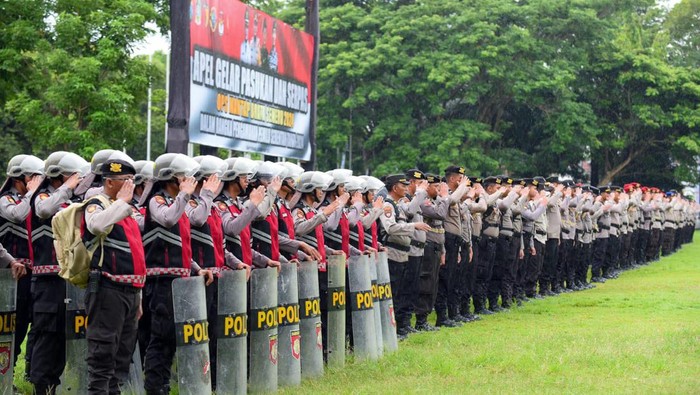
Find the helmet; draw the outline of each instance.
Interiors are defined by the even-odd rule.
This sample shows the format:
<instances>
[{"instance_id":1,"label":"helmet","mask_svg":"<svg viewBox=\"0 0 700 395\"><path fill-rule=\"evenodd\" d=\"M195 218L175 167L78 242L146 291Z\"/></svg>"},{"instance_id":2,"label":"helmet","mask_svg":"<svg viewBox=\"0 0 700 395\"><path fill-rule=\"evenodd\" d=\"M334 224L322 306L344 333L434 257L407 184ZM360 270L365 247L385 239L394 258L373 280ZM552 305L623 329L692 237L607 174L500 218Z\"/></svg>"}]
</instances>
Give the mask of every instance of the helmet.
<instances>
[{"instance_id":1,"label":"helmet","mask_svg":"<svg viewBox=\"0 0 700 395\"><path fill-rule=\"evenodd\" d=\"M331 170L326 172L326 174L330 175L333 179L332 183L324 190L331 191L335 189L340 185L347 183L352 175L352 170L346 169L337 169Z\"/></svg>"},{"instance_id":2,"label":"helmet","mask_svg":"<svg viewBox=\"0 0 700 395\"><path fill-rule=\"evenodd\" d=\"M148 181L153 180L154 176L153 174L155 165L155 162L151 161L142 160L134 162L134 168L136 172L134 180L134 185L140 185Z\"/></svg>"},{"instance_id":3,"label":"helmet","mask_svg":"<svg viewBox=\"0 0 700 395\"><path fill-rule=\"evenodd\" d=\"M367 192L367 182L363 179L359 177L352 176L345 184L345 188L347 192L351 193L358 192L363 193Z\"/></svg>"},{"instance_id":4,"label":"helmet","mask_svg":"<svg viewBox=\"0 0 700 395\"><path fill-rule=\"evenodd\" d=\"M228 167L226 162L222 159L215 156L207 155L194 157L194 160L199 163L200 167L198 180L199 179L210 176L215 174L219 177L221 177Z\"/></svg>"},{"instance_id":5,"label":"helmet","mask_svg":"<svg viewBox=\"0 0 700 395\"><path fill-rule=\"evenodd\" d=\"M102 175L102 165L106 162L110 160L120 160L124 161L133 165L134 162L132 158L126 154L120 151L110 149L107 149L96 152L93 156L90 164L91 168L91 172L98 175Z\"/></svg>"},{"instance_id":6,"label":"helmet","mask_svg":"<svg viewBox=\"0 0 700 395\"><path fill-rule=\"evenodd\" d=\"M282 176L285 178L290 178L297 179L304 171L304 169L300 166L291 162L280 162L278 164L286 168L286 173Z\"/></svg>"},{"instance_id":7,"label":"helmet","mask_svg":"<svg viewBox=\"0 0 700 395\"><path fill-rule=\"evenodd\" d=\"M308 171L301 174L298 181L296 183L296 191L304 193L309 193L318 188L323 190L328 189L329 185L333 182L333 177L328 174L322 172L314 171Z\"/></svg>"},{"instance_id":8,"label":"helmet","mask_svg":"<svg viewBox=\"0 0 700 395\"><path fill-rule=\"evenodd\" d=\"M230 158L226 160L227 168L221 177L222 181L231 181L235 179L240 176L244 176L248 177L252 175L255 171L257 169L258 163L248 158L240 157Z\"/></svg>"},{"instance_id":9,"label":"helmet","mask_svg":"<svg viewBox=\"0 0 700 395\"><path fill-rule=\"evenodd\" d=\"M276 163L266 161L259 164L251 178L254 179L266 179L270 180L274 178L282 175L286 172L286 168Z\"/></svg>"},{"instance_id":10,"label":"helmet","mask_svg":"<svg viewBox=\"0 0 700 395\"><path fill-rule=\"evenodd\" d=\"M156 159L154 169L154 179L162 181L166 181L178 176L192 176L196 177L200 166L195 160L183 154L177 153L168 153L161 155Z\"/></svg>"},{"instance_id":11,"label":"helmet","mask_svg":"<svg viewBox=\"0 0 700 395\"><path fill-rule=\"evenodd\" d=\"M15 177L37 175L42 175L44 171L44 162L38 157L30 155L19 155L12 157L8 163L7 172L7 177Z\"/></svg>"},{"instance_id":12,"label":"helmet","mask_svg":"<svg viewBox=\"0 0 700 395\"><path fill-rule=\"evenodd\" d=\"M366 186L365 191L367 191L374 190L375 192L381 190L385 186L383 182L377 178L372 176L364 176L358 176L366 182Z\"/></svg>"},{"instance_id":13,"label":"helmet","mask_svg":"<svg viewBox=\"0 0 700 395\"><path fill-rule=\"evenodd\" d=\"M84 177L89 172L90 166L88 162L76 154L63 151L59 151L49 155L45 162L44 172L47 177L58 177L59 175L68 176L77 173Z\"/></svg>"}]
</instances>

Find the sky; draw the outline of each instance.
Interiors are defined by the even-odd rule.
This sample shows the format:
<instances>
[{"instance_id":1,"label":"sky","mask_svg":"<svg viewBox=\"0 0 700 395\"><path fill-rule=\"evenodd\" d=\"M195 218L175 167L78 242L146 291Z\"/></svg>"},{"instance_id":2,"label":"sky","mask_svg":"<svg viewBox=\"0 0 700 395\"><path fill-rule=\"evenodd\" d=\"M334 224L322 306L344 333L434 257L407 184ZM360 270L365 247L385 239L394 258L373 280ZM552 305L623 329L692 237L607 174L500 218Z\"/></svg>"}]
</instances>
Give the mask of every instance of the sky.
<instances>
[{"instance_id":1,"label":"sky","mask_svg":"<svg viewBox=\"0 0 700 395\"><path fill-rule=\"evenodd\" d=\"M169 38L158 33L153 34L149 34L143 42L135 46L134 55L150 54L156 51L160 51L165 52L169 51ZM682 0L659 0L657 3L662 6L669 8L674 6ZM155 24L149 24L148 27L155 31Z\"/></svg>"}]
</instances>

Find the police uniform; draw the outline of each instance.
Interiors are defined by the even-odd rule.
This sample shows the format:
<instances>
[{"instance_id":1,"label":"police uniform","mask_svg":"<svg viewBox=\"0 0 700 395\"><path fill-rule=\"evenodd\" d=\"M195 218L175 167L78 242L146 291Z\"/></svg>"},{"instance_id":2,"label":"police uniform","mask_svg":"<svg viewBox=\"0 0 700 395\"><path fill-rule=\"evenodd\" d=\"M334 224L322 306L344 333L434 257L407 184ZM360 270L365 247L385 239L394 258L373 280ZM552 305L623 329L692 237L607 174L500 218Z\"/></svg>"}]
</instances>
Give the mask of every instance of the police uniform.
<instances>
[{"instance_id":1,"label":"police uniform","mask_svg":"<svg viewBox=\"0 0 700 395\"><path fill-rule=\"evenodd\" d=\"M414 306L416 318L415 329L420 330L433 330L432 326L428 324L427 317L432 312L437 294L438 279L441 257L444 253L445 232L443 222L449 208L449 199L438 196L422 202L421 207L425 222L432 227L426 234L426 241L423 258L419 269L418 290L418 297ZM429 184L441 183L439 177L431 174L426 174L426 179Z\"/></svg>"},{"instance_id":2,"label":"police uniform","mask_svg":"<svg viewBox=\"0 0 700 395\"><path fill-rule=\"evenodd\" d=\"M33 252L29 236L31 231L30 224L30 201L32 196L31 192L23 196L14 187L10 187L0 194L0 245L4 246L14 259L24 264L28 274L19 279L17 283L14 360L15 365L21 350L21 346L27 334L32 315L31 290L31 269L33 257ZM29 334L27 341L27 345L25 353L25 376L29 377L33 344L33 334Z\"/></svg>"},{"instance_id":3,"label":"police uniform","mask_svg":"<svg viewBox=\"0 0 700 395\"><path fill-rule=\"evenodd\" d=\"M459 314L459 294L458 259L462 242L462 209L461 204L462 198L467 191L466 186L460 185L450 191L448 212L443 222L443 226L445 230L445 264L440 266L438 290L435 305L435 309L437 316L436 326L446 326L450 327L460 325L452 320ZM457 166L450 166L445 169L445 176L449 178L451 174L465 175L465 168Z\"/></svg>"},{"instance_id":4,"label":"police uniform","mask_svg":"<svg viewBox=\"0 0 700 395\"><path fill-rule=\"evenodd\" d=\"M70 204L73 197L72 189L64 185L54 189L47 178L29 201L32 208L31 225L32 232L31 237L34 257L31 289L32 299L32 323L31 332L34 337L34 345L31 358L32 364L30 376L36 393L52 393L58 385L65 366L65 328L66 310L65 305L66 285L64 280L58 276L59 268L53 244L53 234L51 226L51 219L56 213Z\"/></svg>"},{"instance_id":5,"label":"police uniform","mask_svg":"<svg viewBox=\"0 0 700 395\"><path fill-rule=\"evenodd\" d=\"M387 250L391 288L393 292L393 301L395 306L397 325L404 322L406 317L400 313L408 310L407 304L411 303L410 296L406 294L406 290L402 285L409 256L411 240L415 230L414 224L408 223L405 209L390 193L393 186L398 183L409 185L405 175L392 175L387 177L385 182L388 193L383 207L384 213L379 219L383 236L383 243ZM399 333L400 337L405 334Z\"/></svg>"},{"instance_id":6,"label":"police uniform","mask_svg":"<svg viewBox=\"0 0 700 395\"><path fill-rule=\"evenodd\" d=\"M144 220L143 243L145 252L147 279L144 289L143 306L150 312L150 335L145 357L145 388L148 393L168 393L172 364L176 349L176 343L172 294L172 283L175 278L191 276L189 274L199 272L199 266L192 260L191 225L185 211L190 199L190 195L181 191L174 197L158 184L155 184L155 192L149 194L145 201L146 212Z\"/></svg>"},{"instance_id":7,"label":"police uniform","mask_svg":"<svg viewBox=\"0 0 700 395\"><path fill-rule=\"evenodd\" d=\"M496 256L496 252L499 246L499 235L502 211L498 206L498 200L501 196L501 192L497 191L485 197L487 206L487 210L482 214L483 224L478 247L479 249L479 259L475 262L476 268L475 286L473 295L475 314L491 314L494 312L486 307L489 286L491 279ZM489 177L484 180L484 186L487 187L492 184L496 184L500 186L502 182L502 178L498 177ZM501 246L507 245L510 240L508 242L502 243ZM489 307L495 308L495 304Z\"/></svg>"},{"instance_id":8,"label":"police uniform","mask_svg":"<svg viewBox=\"0 0 700 395\"><path fill-rule=\"evenodd\" d=\"M137 221L133 218L137 210L134 206L121 200L113 200L103 193L100 198L94 197L87 202L85 212L85 230L83 240L87 246L102 242L102 246L97 248L91 262L91 273L86 296L86 310L89 320L86 332L88 347L88 392L117 394L121 391L120 387L126 381L137 338L137 314L141 301L141 293L146 277L145 255ZM108 161L103 166L103 177L127 176L135 174L135 170L129 163L121 161Z\"/></svg>"},{"instance_id":9,"label":"police uniform","mask_svg":"<svg viewBox=\"0 0 700 395\"><path fill-rule=\"evenodd\" d=\"M593 255L591 271L592 275L591 282L604 282L603 273L603 269L606 258L606 251L607 251L611 226L610 225L610 215L609 210L602 207L608 202L603 202L602 199L594 203L592 211L593 211L592 219L594 224L595 236L595 240L593 244ZM603 192L607 194L611 193L611 189L605 185L597 188L602 197Z\"/></svg>"},{"instance_id":10,"label":"police uniform","mask_svg":"<svg viewBox=\"0 0 700 395\"><path fill-rule=\"evenodd\" d=\"M534 256L528 251L525 260L525 268L523 278L523 287L527 298L534 298L537 294L537 283L543 264L544 250L547 238L547 219L546 212L547 206L541 204L535 200L529 200L521 214L523 219L524 244L531 247L527 250L535 250ZM534 186L539 192L544 186L545 180L541 177L536 177L531 179L527 179L528 186Z\"/></svg>"},{"instance_id":11,"label":"police uniform","mask_svg":"<svg viewBox=\"0 0 700 395\"><path fill-rule=\"evenodd\" d=\"M592 253L593 233L593 223L591 216L593 213L593 197L585 194L578 197L576 209L576 242L574 250L576 268L574 281L576 286L580 288L590 288L587 279ZM583 186L581 191L593 193L593 188L589 186Z\"/></svg>"},{"instance_id":12,"label":"police uniform","mask_svg":"<svg viewBox=\"0 0 700 395\"><path fill-rule=\"evenodd\" d=\"M404 305L405 311L397 311L397 317L398 330L403 333L408 333L416 331L410 325L411 317L418 302L419 292L419 274L424 254L424 250L426 245L426 232L421 230L415 229L411 238L408 260L401 284L403 288L399 293L406 296L408 299ZM428 197L426 189L416 189L414 196L407 195L406 197L411 200L408 204L400 203L406 214L408 223L416 223L423 222L422 206ZM417 169L411 169L405 172L406 180L426 180L425 174Z\"/></svg>"},{"instance_id":13,"label":"police uniform","mask_svg":"<svg viewBox=\"0 0 700 395\"><path fill-rule=\"evenodd\" d=\"M559 258L559 248L561 229L561 213L560 209L562 196L562 192L554 191L549 198L547 206L546 219L547 217L547 237L545 246L543 266L539 280L540 293L559 293L559 287L557 283L557 270ZM550 178L547 183L558 182L557 178Z\"/></svg>"},{"instance_id":14,"label":"police uniform","mask_svg":"<svg viewBox=\"0 0 700 395\"><path fill-rule=\"evenodd\" d=\"M467 198L463 203L463 210L465 214L463 226L469 225L470 229L463 229L463 236L469 235L471 243L469 243L472 253L472 257L469 264L460 268L463 273L460 278L462 282L459 286L460 313L466 318L470 320L477 320L481 318L477 315L471 313L470 306L474 298L476 281L477 263L479 260L479 248L481 237L481 233L483 226L483 214L487 209L487 202L485 191L479 195L475 196L471 199ZM470 185L480 184L483 182L482 177L469 177Z\"/></svg>"},{"instance_id":15,"label":"police uniform","mask_svg":"<svg viewBox=\"0 0 700 395\"><path fill-rule=\"evenodd\" d=\"M514 189L504 198L497 199L496 207L500 213L500 224L498 230L498 237L495 256L492 268L492 272L488 282L487 295L489 303L489 307L491 311L499 311L503 308L509 308L512 300L512 286L513 280L511 276L515 258L513 247L514 243L514 239L513 214L512 209L519 195ZM513 178L496 177L500 184L497 185L512 185ZM502 303L503 307L498 306L498 299L500 295L502 298Z\"/></svg>"}]
</instances>

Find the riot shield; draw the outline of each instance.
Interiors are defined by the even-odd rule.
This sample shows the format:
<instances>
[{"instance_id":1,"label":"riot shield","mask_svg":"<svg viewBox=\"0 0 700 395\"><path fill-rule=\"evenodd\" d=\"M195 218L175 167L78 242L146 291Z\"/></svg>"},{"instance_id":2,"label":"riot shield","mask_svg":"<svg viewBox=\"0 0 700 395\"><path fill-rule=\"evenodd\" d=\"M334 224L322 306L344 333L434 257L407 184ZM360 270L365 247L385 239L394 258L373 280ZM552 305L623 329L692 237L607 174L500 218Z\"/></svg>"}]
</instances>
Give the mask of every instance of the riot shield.
<instances>
[{"instance_id":1,"label":"riot shield","mask_svg":"<svg viewBox=\"0 0 700 395\"><path fill-rule=\"evenodd\" d=\"M16 294L17 282L12 276L11 269L0 269L0 394L13 394L13 373L14 351L14 338L16 318Z\"/></svg>"},{"instance_id":2,"label":"riot shield","mask_svg":"<svg viewBox=\"0 0 700 395\"><path fill-rule=\"evenodd\" d=\"M299 324L299 308L297 268L296 262L290 263L282 263L278 281L278 351L279 355L278 368L278 384L282 386L297 385L301 384L301 371L300 356L301 340Z\"/></svg>"},{"instance_id":3,"label":"riot shield","mask_svg":"<svg viewBox=\"0 0 700 395\"><path fill-rule=\"evenodd\" d=\"M379 300L379 295L377 279L377 257L374 253L369 259L370 278L372 287L373 307L372 309L374 314L375 334L378 358L382 356L384 347L382 334L381 311Z\"/></svg>"},{"instance_id":4,"label":"riot shield","mask_svg":"<svg viewBox=\"0 0 700 395\"><path fill-rule=\"evenodd\" d=\"M179 394L211 394L211 376L208 344L209 340L204 278L198 277L178 278L172 281L172 292L175 328L176 334L176 351Z\"/></svg>"},{"instance_id":5,"label":"riot shield","mask_svg":"<svg viewBox=\"0 0 700 395\"><path fill-rule=\"evenodd\" d=\"M278 297L277 282L278 273L276 268L254 269L251 276L250 303L250 349L249 353L250 365L249 390L253 392L273 392L277 390L278 384L277 372L278 356L278 337L277 304Z\"/></svg>"},{"instance_id":6,"label":"riot shield","mask_svg":"<svg viewBox=\"0 0 700 395\"><path fill-rule=\"evenodd\" d=\"M301 366L302 376L306 378L311 377L317 377L323 375L323 353L322 326L320 312L319 284L318 279L318 263L314 261L309 262L302 262L298 272L298 276L300 315L301 349Z\"/></svg>"},{"instance_id":7,"label":"riot shield","mask_svg":"<svg viewBox=\"0 0 700 395\"><path fill-rule=\"evenodd\" d=\"M123 393L133 395L140 395L145 394L143 370L142 369L140 351L137 343L134 351L129 369L129 374L127 380L122 388L121 387Z\"/></svg>"},{"instance_id":8,"label":"riot shield","mask_svg":"<svg viewBox=\"0 0 700 395\"><path fill-rule=\"evenodd\" d=\"M327 362L330 367L343 367L345 362L346 322L346 291L345 287L346 273L346 260L344 255L330 255L328 259L327 269L328 287L327 316L327 324L328 328L327 333Z\"/></svg>"},{"instance_id":9,"label":"riot shield","mask_svg":"<svg viewBox=\"0 0 700 395\"><path fill-rule=\"evenodd\" d=\"M66 306L66 362L65 367L61 381L61 393L66 394L80 394L87 393L88 379L88 370L86 358L88 351L86 332L88 320L85 303L85 290L74 286L66 281L66 296L65 300Z\"/></svg>"},{"instance_id":10,"label":"riot shield","mask_svg":"<svg viewBox=\"0 0 700 395\"><path fill-rule=\"evenodd\" d=\"M349 272L349 298L352 314L352 326L354 345L354 354L357 359L368 359L377 360L376 338L373 307L373 300L370 276L369 261L366 255L350 257Z\"/></svg>"},{"instance_id":11,"label":"riot shield","mask_svg":"<svg viewBox=\"0 0 700 395\"><path fill-rule=\"evenodd\" d=\"M245 270L226 270L221 273L218 286L218 314L217 343L217 394L245 394L247 390L247 341L248 327L247 304L247 283Z\"/></svg>"},{"instance_id":12,"label":"riot shield","mask_svg":"<svg viewBox=\"0 0 700 395\"><path fill-rule=\"evenodd\" d=\"M382 326L382 336L385 351L390 352L394 351L398 349L398 345L393 303L388 264L388 257L386 251L381 251L378 253L377 268L378 296L380 307Z\"/></svg>"}]
</instances>

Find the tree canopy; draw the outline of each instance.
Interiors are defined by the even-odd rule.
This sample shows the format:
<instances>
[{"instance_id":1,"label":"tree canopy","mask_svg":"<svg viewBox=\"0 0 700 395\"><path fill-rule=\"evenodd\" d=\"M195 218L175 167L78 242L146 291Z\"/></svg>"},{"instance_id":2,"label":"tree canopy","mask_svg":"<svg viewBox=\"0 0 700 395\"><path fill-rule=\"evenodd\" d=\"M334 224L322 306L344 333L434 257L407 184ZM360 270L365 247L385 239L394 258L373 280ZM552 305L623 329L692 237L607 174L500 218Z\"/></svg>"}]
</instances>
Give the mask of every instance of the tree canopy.
<instances>
[{"instance_id":1,"label":"tree canopy","mask_svg":"<svg viewBox=\"0 0 700 395\"><path fill-rule=\"evenodd\" d=\"M700 151L700 0L683 0L669 11L648 0L352 0L321 0L321 36L318 84L318 168L327 169L344 165L360 173L385 174L415 167L438 173L449 164L463 164L471 174L547 175L568 174L597 183L638 181L664 187L677 187L682 182L697 183ZM0 161L19 153L33 153L42 157L57 149L73 150L87 157L101 148L125 148L136 160L145 157L145 110L148 84L154 85L154 133L163 132L165 59L157 53L150 64L147 56L133 56L134 46L145 38L150 29L167 32L168 0L7 0L0 4L0 118L4 143L0 148ZM300 28L304 26L304 0L256 0L251 4ZM153 144L154 155L163 151L159 144Z\"/></svg>"}]
</instances>

